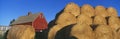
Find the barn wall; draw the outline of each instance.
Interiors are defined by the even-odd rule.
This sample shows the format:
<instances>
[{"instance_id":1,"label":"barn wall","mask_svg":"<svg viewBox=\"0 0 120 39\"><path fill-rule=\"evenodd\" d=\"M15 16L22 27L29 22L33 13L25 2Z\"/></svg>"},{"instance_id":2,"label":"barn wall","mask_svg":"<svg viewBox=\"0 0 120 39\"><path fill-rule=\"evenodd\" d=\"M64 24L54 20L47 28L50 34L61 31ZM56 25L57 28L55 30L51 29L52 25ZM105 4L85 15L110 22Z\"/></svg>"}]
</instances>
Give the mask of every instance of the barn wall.
<instances>
[{"instance_id":1,"label":"barn wall","mask_svg":"<svg viewBox=\"0 0 120 39\"><path fill-rule=\"evenodd\" d=\"M38 31L42 30L47 29L47 22L43 16L43 15L40 14L33 22L32 24L36 31Z\"/></svg>"}]
</instances>

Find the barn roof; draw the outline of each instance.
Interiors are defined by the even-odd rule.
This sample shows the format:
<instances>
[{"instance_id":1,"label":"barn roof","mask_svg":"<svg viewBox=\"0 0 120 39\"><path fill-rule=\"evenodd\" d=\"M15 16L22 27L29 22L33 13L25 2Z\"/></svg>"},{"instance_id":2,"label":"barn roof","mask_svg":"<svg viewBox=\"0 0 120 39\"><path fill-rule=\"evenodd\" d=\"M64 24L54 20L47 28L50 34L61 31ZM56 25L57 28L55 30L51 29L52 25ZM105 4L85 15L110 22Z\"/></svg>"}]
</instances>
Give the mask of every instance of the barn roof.
<instances>
[{"instance_id":1,"label":"barn roof","mask_svg":"<svg viewBox=\"0 0 120 39\"><path fill-rule=\"evenodd\" d=\"M32 14L24 16L21 16L12 23L11 25L19 24L24 23L33 22L38 16L39 15L42 13L35 13L37 14ZM29 13L28 12L28 14L29 14Z\"/></svg>"}]
</instances>

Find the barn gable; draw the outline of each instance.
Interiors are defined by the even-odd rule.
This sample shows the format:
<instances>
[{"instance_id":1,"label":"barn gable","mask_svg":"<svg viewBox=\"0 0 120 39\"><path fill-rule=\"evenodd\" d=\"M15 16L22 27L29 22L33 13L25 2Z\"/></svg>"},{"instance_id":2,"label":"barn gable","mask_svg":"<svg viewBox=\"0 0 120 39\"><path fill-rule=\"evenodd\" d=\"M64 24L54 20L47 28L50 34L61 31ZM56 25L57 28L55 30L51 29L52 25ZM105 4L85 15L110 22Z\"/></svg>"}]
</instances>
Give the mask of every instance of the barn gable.
<instances>
[{"instance_id":1,"label":"barn gable","mask_svg":"<svg viewBox=\"0 0 120 39\"><path fill-rule=\"evenodd\" d=\"M27 16L29 15L25 16L21 16L10 25L13 25L25 23L32 22L36 19L36 16L37 18L40 13L36 13L38 14L34 14Z\"/></svg>"},{"instance_id":2,"label":"barn gable","mask_svg":"<svg viewBox=\"0 0 120 39\"><path fill-rule=\"evenodd\" d=\"M31 14L31 12L29 12L28 15L24 16L21 16L12 23L11 22L12 27L14 25L30 25L34 27L37 33L38 32L42 30L47 29L47 22L42 13Z\"/></svg>"},{"instance_id":3,"label":"barn gable","mask_svg":"<svg viewBox=\"0 0 120 39\"><path fill-rule=\"evenodd\" d=\"M38 17L32 22L32 26L36 29L36 31L40 32L38 31L42 30L47 29L47 22L44 17L42 13L40 13Z\"/></svg>"}]
</instances>

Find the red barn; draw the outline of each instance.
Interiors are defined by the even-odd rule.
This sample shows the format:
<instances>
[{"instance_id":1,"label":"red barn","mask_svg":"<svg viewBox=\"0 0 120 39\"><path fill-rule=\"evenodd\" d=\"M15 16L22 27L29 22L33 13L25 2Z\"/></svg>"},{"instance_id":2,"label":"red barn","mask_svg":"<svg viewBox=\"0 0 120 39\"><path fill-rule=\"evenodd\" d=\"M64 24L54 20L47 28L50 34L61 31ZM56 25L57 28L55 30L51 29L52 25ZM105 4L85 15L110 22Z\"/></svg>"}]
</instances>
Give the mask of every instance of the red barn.
<instances>
[{"instance_id":1,"label":"red barn","mask_svg":"<svg viewBox=\"0 0 120 39\"><path fill-rule=\"evenodd\" d=\"M37 33L38 32L39 32L45 29L47 29L47 24L48 26L47 22L42 13L39 13L33 14L30 12L27 13L29 14L25 16L21 16L16 20L12 23L11 22L12 27L14 25L30 25L34 27Z\"/></svg>"}]
</instances>

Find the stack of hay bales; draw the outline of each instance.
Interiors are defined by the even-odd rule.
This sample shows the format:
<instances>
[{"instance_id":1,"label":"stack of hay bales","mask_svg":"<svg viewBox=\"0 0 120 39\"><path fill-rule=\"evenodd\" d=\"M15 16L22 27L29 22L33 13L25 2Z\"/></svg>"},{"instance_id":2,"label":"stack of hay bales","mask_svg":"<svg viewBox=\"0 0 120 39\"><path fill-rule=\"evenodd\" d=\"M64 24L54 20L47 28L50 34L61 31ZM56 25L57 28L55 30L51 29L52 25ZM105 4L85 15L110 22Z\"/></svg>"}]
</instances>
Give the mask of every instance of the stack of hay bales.
<instances>
[{"instance_id":1,"label":"stack of hay bales","mask_svg":"<svg viewBox=\"0 0 120 39\"><path fill-rule=\"evenodd\" d=\"M120 39L120 35L119 37L120 33L120 20L117 14L116 8L115 10L113 7L109 7L107 10L107 11L109 14L109 18L108 22L109 20L109 25L113 30L116 34L116 39Z\"/></svg>"},{"instance_id":2,"label":"stack of hay bales","mask_svg":"<svg viewBox=\"0 0 120 39\"><path fill-rule=\"evenodd\" d=\"M120 23L119 23L120 21L118 17L117 12L114 8L110 7L111 8L106 8L102 6L97 6L94 8L90 5L86 4L81 7L80 8L77 4L73 3L69 3L64 9L58 17L58 18L55 22L56 26L55 24L52 28L51 27L48 33L48 39L67 39L65 38L69 39L73 39L71 38L76 39L120 39L119 37L120 33Z\"/></svg>"},{"instance_id":3,"label":"stack of hay bales","mask_svg":"<svg viewBox=\"0 0 120 39\"><path fill-rule=\"evenodd\" d=\"M109 14L109 17L110 15L108 22L109 20L109 24L111 27L112 28L115 30L118 30L116 29L120 28L120 21L118 17L117 12L114 8L110 7L107 9L107 10Z\"/></svg>"},{"instance_id":4,"label":"stack of hay bales","mask_svg":"<svg viewBox=\"0 0 120 39\"><path fill-rule=\"evenodd\" d=\"M73 28L70 29L74 29L77 30L78 29L79 30L79 25L82 25L82 24L89 25L84 27L83 29L82 26L81 27L82 28L80 31L82 30L82 31L84 31L84 28L89 31L85 31L85 32L89 32L90 31L91 33L84 33L81 37L84 36L84 34L88 35L87 34L90 34L90 38L94 37L91 34L94 34L92 33L92 28L89 26L90 24L92 24L92 19L91 16L93 16L94 14L90 15L90 16L87 16L87 15L89 15L90 13L88 13L89 12L89 10L87 10L88 12L85 12L83 11L83 13L86 13L86 14L80 15L80 9L79 6L73 3L71 3L69 4L65 7L64 11L58 16L58 18L55 23L57 24L55 25L50 30L48 34L48 39L55 39L55 36L57 36L56 33L58 33L58 31L59 31L68 25L67 25L76 24L76 25L73 25ZM74 26L78 27L77 29L74 28ZM70 35L72 34L72 33L74 30L71 30L71 34ZM90 12L92 13L91 8L90 8ZM86 9L83 8L83 10L86 10ZM85 36L89 38L89 36ZM76 24L76 23L79 23L79 24ZM72 36L77 37L73 35ZM86 28L88 27L89 29ZM68 31L64 32L65 33ZM84 18L86 18L85 20ZM78 21L76 21L77 19ZM77 33L77 32L74 32ZM80 32L83 33L83 32ZM84 16L86 16L84 17ZM88 22L88 21L90 21ZM86 8L86 7L85 7ZM86 20L87 20L87 21ZM79 31L78 31L79 32ZM84 39L84 38L83 39Z\"/></svg>"},{"instance_id":5,"label":"stack of hay bales","mask_svg":"<svg viewBox=\"0 0 120 39\"><path fill-rule=\"evenodd\" d=\"M29 25L14 25L16 26L12 26L8 33L7 38L8 39L34 39L35 33L35 31L33 27Z\"/></svg>"},{"instance_id":6,"label":"stack of hay bales","mask_svg":"<svg viewBox=\"0 0 120 39\"><path fill-rule=\"evenodd\" d=\"M118 17L117 12L114 8L110 7L106 9L105 7L101 6L97 6L94 8L90 5L86 4L81 7L80 7L76 4L72 2L67 5L66 6L60 14L58 16L56 20L55 18L55 21L48 23L51 24L53 23L55 25L52 25L52 27L48 29L48 33L47 33L48 35L48 37L47 35L48 39L120 39L120 21ZM25 25L14 25L16 26L12 26L12 27L9 31L7 37L7 39L34 39L35 34L35 30L31 27L33 26Z\"/></svg>"},{"instance_id":7,"label":"stack of hay bales","mask_svg":"<svg viewBox=\"0 0 120 39\"><path fill-rule=\"evenodd\" d=\"M58 31L64 27L71 24L75 24L76 22L76 17L80 14L80 10L79 6L74 3L69 3L65 8L63 12L58 16L58 18L55 23L56 25L53 26L48 33L48 39L54 39L57 31Z\"/></svg>"}]
</instances>

